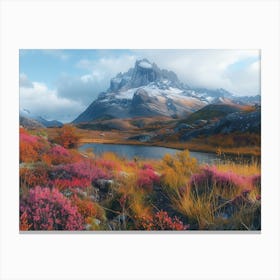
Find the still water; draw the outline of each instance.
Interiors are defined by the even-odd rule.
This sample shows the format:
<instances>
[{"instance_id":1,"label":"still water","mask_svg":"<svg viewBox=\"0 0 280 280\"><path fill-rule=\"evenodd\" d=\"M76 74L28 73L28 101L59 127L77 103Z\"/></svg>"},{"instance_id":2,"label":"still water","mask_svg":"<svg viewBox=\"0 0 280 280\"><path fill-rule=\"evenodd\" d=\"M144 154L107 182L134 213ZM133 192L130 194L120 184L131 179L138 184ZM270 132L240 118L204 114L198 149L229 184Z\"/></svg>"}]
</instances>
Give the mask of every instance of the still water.
<instances>
[{"instance_id":1,"label":"still water","mask_svg":"<svg viewBox=\"0 0 280 280\"><path fill-rule=\"evenodd\" d=\"M125 158L132 159L136 157L143 159L158 159L162 158L166 154L170 154L172 155L181 150L179 150L170 148L150 146L133 145L129 145L125 144L124 145L116 144L110 144L90 143L80 145L79 150L84 151L88 149L93 149L93 151L96 155L100 155L105 152L113 152L117 154L122 157L127 157ZM205 163L210 164L220 160L220 159L217 155L213 153L197 152L190 152L190 156L196 158L199 163Z\"/></svg>"}]
</instances>

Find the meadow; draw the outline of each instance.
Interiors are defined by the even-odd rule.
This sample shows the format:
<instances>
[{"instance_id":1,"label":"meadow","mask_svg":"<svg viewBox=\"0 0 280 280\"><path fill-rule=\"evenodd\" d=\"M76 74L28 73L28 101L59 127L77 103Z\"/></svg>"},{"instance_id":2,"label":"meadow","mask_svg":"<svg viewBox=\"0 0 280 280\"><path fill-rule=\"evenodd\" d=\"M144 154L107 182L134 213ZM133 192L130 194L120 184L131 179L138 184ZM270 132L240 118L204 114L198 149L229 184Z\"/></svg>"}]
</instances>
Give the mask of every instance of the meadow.
<instances>
[{"instance_id":1,"label":"meadow","mask_svg":"<svg viewBox=\"0 0 280 280\"><path fill-rule=\"evenodd\" d=\"M261 178L260 163L256 161L244 163L223 162L213 165L198 164L197 160L190 157L188 150L183 150L172 156L167 153L161 160L146 160L138 159L130 160L112 153L105 153L99 156L91 150L81 153L77 149L81 135L77 134L75 128L70 126L65 126L54 133L50 130L45 131L20 129L20 231L48 230L80 231L89 230L110 231L115 230L119 231L134 230L148 231L155 230L185 231L194 230L261 230Z\"/></svg>"}]
</instances>

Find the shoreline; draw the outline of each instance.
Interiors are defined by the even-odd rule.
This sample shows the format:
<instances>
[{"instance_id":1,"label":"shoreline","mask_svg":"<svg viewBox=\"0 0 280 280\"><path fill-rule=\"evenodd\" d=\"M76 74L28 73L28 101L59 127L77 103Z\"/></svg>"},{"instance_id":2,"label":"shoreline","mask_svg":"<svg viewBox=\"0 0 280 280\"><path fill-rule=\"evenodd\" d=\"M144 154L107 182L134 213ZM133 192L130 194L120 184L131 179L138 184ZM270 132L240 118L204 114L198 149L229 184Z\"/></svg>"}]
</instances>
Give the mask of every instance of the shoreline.
<instances>
[{"instance_id":1,"label":"shoreline","mask_svg":"<svg viewBox=\"0 0 280 280\"><path fill-rule=\"evenodd\" d=\"M231 147L229 152L229 148L218 148L209 146L207 147L193 147L193 143L177 143L179 142L174 143L170 142L166 143L162 142L149 142L129 141L123 140L101 139L96 139L82 138L79 142L78 146L85 144L95 143L96 144L104 144L125 145L129 145L148 146L161 147L174 149L179 150L183 150L187 149L192 152L198 152L216 154L218 149L221 151L221 155L223 154L229 156L238 156L253 157L260 158L261 156L260 152L258 153L237 151L231 151L231 149L235 149Z\"/></svg>"}]
</instances>

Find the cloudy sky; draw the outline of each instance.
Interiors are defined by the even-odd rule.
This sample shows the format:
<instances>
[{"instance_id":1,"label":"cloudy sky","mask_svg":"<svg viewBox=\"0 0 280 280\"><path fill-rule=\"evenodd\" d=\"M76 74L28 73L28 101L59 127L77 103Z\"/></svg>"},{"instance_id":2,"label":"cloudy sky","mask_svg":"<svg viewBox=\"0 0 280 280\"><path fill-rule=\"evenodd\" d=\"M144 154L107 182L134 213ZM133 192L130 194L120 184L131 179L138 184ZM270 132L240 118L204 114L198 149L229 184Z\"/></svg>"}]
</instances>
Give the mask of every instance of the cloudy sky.
<instances>
[{"instance_id":1,"label":"cloudy sky","mask_svg":"<svg viewBox=\"0 0 280 280\"><path fill-rule=\"evenodd\" d=\"M155 62L159 67L174 71L181 81L193 87L202 87L212 89L223 88L237 95L253 95L260 94L260 54L258 50L20 50L19 62L20 68L20 107L29 110L32 114L41 116L49 120L56 119L65 122L69 122L76 118L97 96L101 92L108 89L111 78L120 72L125 72L132 67L137 59L147 58L151 62Z\"/></svg>"}]
</instances>

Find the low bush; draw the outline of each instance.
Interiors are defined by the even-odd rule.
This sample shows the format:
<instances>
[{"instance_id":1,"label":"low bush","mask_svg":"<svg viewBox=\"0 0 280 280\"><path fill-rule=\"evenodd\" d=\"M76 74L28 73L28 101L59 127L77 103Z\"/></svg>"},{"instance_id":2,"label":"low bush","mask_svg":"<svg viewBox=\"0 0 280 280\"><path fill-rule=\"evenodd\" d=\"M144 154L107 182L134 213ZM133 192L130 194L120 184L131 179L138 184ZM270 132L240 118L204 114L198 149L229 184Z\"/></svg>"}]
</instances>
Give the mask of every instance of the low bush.
<instances>
[{"instance_id":1,"label":"low bush","mask_svg":"<svg viewBox=\"0 0 280 280\"><path fill-rule=\"evenodd\" d=\"M184 230L188 229L188 225L184 225L176 216L173 218L170 217L167 212L163 211L158 212L152 216L144 217L140 218L139 225L139 229L146 230L178 230L176 231Z\"/></svg>"},{"instance_id":2,"label":"low bush","mask_svg":"<svg viewBox=\"0 0 280 280\"><path fill-rule=\"evenodd\" d=\"M31 189L27 195L21 199L20 210L21 223L20 227L21 229L38 230L83 230L83 226L84 222L82 217L78 211L77 207L72 205L70 201L66 198L56 189L43 188L38 186L34 187L36 188Z\"/></svg>"}]
</instances>

